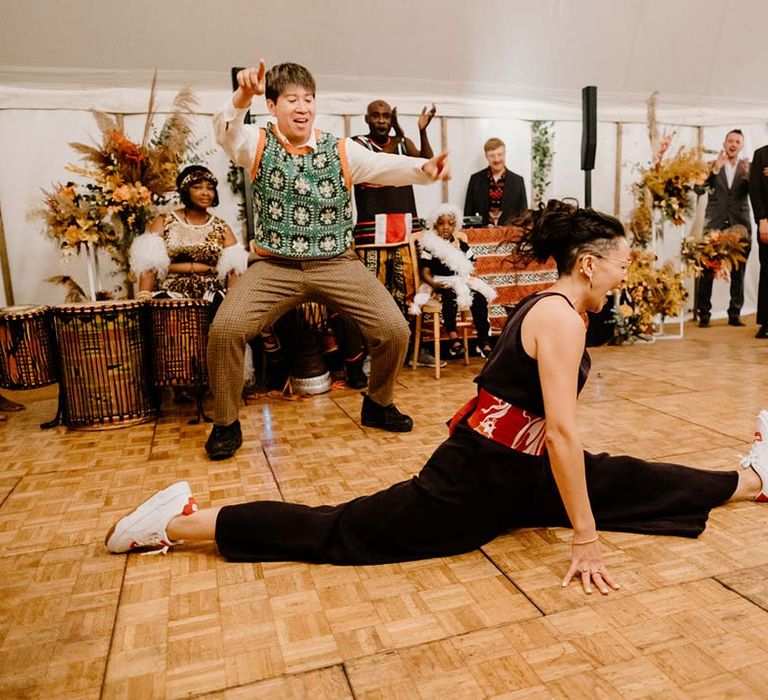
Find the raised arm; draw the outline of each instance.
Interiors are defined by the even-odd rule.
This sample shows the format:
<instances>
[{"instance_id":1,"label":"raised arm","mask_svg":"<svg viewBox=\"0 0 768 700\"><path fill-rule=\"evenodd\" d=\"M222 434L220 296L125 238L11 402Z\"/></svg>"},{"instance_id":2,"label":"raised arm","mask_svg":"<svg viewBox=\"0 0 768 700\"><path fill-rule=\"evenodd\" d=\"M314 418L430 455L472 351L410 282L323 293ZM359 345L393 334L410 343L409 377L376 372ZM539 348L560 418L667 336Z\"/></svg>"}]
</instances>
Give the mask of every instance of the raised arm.
<instances>
[{"instance_id":1,"label":"raised arm","mask_svg":"<svg viewBox=\"0 0 768 700\"><path fill-rule=\"evenodd\" d=\"M265 60L261 59L258 67L249 67L239 71L236 77L238 87L233 94L232 99L233 105L238 109L250 107L253 97L264 95L266 87L265 83L266 67Z\"/></svg>"},{"instance_id":2,"label":"raised arm","mask_svg":"<svg viewBox=\"0 0 768 700\"><path fill-rule=\"evenodd\" d=\"M603 594L609 593L609 587L618 588L605 567L587 489L583 449L577 431L577 396L579 367L585 344L585 328L582 319L561 297L550 297L539 302L524 319L521 331L523 347L537 361L544 402L546 425L546 446L554 478L573 529L572 562L562 583L566 587L574 576L580 576L586 592L591 592L593 582Z\"/></svg>"},{"instance_id":3,"label":"raised arm","mask_svg":"<svg viewBox=\"0 0 768 700\"><path fill-rule=\"evenodd\" d=\"M420 140L420 148L417 149L413 141L403 136L407 154L414 157L418 156L427 159L432 158L434 154L427 135L427 129L436 113L436 108L434 102L429 110L425 105L418 118L418 124ZM396 107L393 111L393 126L396 122ZM396 132L399 128L399 124L396 128Z\"/></svg>"},{"instance_id":4,"label":"raised arm","mask_svg":"<svg viewBox=\"0 0 768 700\"><path fill-rule=\"evenodd\" d=\"M433 181L450 179L451 173L447 151L426 160L397 154L377 153L368 150L352 139L347 137L345 144L351 179L354 184L365 183L398 186L418 184L428 184Z\"/></svg>"},{"instance_id":5,"label":"raised arm","mask_svg":"<svg viewBox=\"0 0 768 700\"><path fill-rule=\"evenodd\" d=\"M249 169L253 164L258 144L258 129L244 124L243 120L255 96L263 95L265 90L265 63L262 58L258 67L245 68L237 73L238 87L219 111L214 114L213 125L216 140L235 164Z\"/></svg>"},{"instance_id":6,"label":"raised arm","mask_svg":"<svg viewBox=\"0 0 768 700\"><path fill-rule=\"evenodd\" d=\"M436 113L436 107L434 102L429 110L425 105L420 114L418 121L418 125L420 137L420 156L426 158L432 158L434 154L431 146L428 140L427 129Z\"/></svg>"}]
</instances>

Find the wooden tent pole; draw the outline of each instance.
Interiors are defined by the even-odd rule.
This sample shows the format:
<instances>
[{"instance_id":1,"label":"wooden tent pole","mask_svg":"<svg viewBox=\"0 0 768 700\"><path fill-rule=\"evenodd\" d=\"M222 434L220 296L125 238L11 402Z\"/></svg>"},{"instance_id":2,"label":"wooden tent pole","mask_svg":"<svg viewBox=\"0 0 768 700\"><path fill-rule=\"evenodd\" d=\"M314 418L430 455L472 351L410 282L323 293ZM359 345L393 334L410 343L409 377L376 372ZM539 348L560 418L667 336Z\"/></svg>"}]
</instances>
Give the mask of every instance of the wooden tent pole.
<instances>
[{"instance_id":1,"label":"wooden tent pole","mask_svg":"<svg viewBox=\"0 0 768 700\"><path fill-rule=\"evenodd\" d=\"M622 149L623 127L621 122L616 122L615 175L614 204L614 216L620 217L621 199L622 173Z\"/></svg>"},{"instance_id":2,"label":"wooden tent pole","mask_svg":"<svg viewBox=\"0 0 768 700\"><path fill-rule=\"evenodd\" d=\"M440 142L441 144L440 151L443 152L448 149L447 118L443 116L440 116ZM449 203L449 188L448 181L442 179L441 184L441 197L443 203Z\"/></svg>"},{"instance_id":3,"label":"wooden tent pole","mask_svg":"<svg viewBox=\"0 0 768 700\"><path fill-rule=\"evenodd\" d=\"M4 231L2 212L0 208L0 270L2 274L6 305L11 306L15 304L9 261Z\"/></svg>"}]
</instances>

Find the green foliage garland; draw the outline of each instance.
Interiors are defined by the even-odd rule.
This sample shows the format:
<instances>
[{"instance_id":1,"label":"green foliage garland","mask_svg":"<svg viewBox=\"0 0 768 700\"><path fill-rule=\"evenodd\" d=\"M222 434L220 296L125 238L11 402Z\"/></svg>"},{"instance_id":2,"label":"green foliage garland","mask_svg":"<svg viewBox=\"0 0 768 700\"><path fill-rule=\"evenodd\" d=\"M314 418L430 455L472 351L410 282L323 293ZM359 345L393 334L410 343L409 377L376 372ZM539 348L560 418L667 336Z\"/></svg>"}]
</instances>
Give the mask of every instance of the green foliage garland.
<instances>
[{"instance_id":1,"label":"green foliage garland","mask_svg":"<svg viewBox=\"0 0 768 700\"><path fill-rule=\"evenodd\" d=\"M243 193L245 184L244 174L244 170L231 161L229 161L227 176L227 181L231 191L237 200L238 210L238 220L242 222L246 222L245 201Z\"/></svg>"},{"instance_id":2,"label":"green foliage garland","mask_svg":"<svg viewBox=\"0 0 768 700\"><path fill-rule=\"evenodd\" d=\"M536 206L543 201L550 182L550 176L554 153L552 146L554 123L550 121L535 120L531 122L533 171L532 176L532 205Z\"/></svg>"}]
</instances>

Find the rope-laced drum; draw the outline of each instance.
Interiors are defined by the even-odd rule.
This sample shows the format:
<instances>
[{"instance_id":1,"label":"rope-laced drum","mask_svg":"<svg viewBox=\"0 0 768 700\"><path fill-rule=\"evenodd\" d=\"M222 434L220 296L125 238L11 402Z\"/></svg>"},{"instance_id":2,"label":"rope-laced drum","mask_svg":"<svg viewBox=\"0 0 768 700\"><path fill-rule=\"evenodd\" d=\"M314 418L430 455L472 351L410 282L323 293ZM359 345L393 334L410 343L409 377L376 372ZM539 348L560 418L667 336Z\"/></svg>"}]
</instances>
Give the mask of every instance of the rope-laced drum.
<instances>
[{"instance_id":1,"label":"rope-laced drum","mask_svg":"<svg viewBox=\"0 0 768 700\"><path fill-rule=\"evenodd\" d=\"M152 334L153 382L157 386L203 387L208 383L206 360L206 350L209 325L210 302L203 299L153 299L149 304Z\"/></svg>"},{"instance_id":2,"label":"rope-laced drum","mask_svg":"<svg viewBox=\"0 0 768 700\"><path fill-rule=\"evenodd\" d=\"M59 348L63 418L64 423L72 429L101 429L148 421L154 417L155 409L148 379L147 355L148 345L145 331L143 302L132 300L116 300L83 304L66 304L54 308L55 330Z\"/></svg>"},{"instance_id":3,"label":"rope-laced drum","mask_svg":"<svg viewBox=\"0 0 768 700\"><path fill-rule=\"evenodd\" d=\"M211 301L203 299L154 299L149 302L150 321L151 323L153 384L157 387L173 386L178 387L188 387L196 390L196 402L198 410L198 420L201 415L207 419L202 410L202 394L208 382L206 359L206 351L210 318Z\"/></svg>"},{"instance_id":4,"label":"rope-laced drum","mask_svg":"<svg viewBox=\"0 0 768 700\"><path fill-rule=\"evenodd\" d=\"M14 390L29 389L50 385L58 381L56 357L56 347L53 328L51 307L45 306L33 306L13 306L0 309L0 387Z\"/></svg>"}]
</instances>

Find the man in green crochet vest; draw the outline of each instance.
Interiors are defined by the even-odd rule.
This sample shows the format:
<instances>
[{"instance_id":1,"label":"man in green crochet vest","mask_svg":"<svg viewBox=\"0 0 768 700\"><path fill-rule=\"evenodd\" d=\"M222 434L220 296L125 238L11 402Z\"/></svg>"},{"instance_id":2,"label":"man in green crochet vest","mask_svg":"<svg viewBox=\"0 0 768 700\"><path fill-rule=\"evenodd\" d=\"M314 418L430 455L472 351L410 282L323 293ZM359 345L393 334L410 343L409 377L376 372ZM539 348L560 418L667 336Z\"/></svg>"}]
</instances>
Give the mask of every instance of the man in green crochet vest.
<instances>
[{"instance_id":1,"label":"man in green crochet vest","mask_svg":"<svg viewBox=\"0 0 768 700\"><path fill-rule=\"evenodd\" d=\"M371 152L348 138L341 139L313 128L315 113L315 82L309 71L300 65L285 62L267 70L263 59L258 67L246 68L237 75L238 88L214 118L215 137L234 163L249 170L257 222L255 229L256 260L242 276L222 304L211 327L208 348L209 373L214 397L214 426L205 446L210 459L229 459L243 442L238 414L243 378L242 368L245 344L282 314L305 301L318 301L348 315L357 323L367 340L371 361L368 392L362 403L361 424L394 432L410 432L414 423L393 404L394 381L406 355L409 327L387 290L360 262L351 247L353 230L351 195L353 184L364 182L386 185L426 184L451 177L446 153L427 159ZM267 108L276 121L264 130L242 123L254 96L265 95Z\"/></svg>"}]
</instances>

